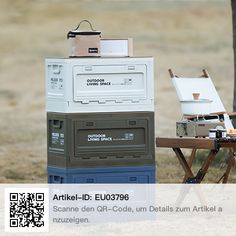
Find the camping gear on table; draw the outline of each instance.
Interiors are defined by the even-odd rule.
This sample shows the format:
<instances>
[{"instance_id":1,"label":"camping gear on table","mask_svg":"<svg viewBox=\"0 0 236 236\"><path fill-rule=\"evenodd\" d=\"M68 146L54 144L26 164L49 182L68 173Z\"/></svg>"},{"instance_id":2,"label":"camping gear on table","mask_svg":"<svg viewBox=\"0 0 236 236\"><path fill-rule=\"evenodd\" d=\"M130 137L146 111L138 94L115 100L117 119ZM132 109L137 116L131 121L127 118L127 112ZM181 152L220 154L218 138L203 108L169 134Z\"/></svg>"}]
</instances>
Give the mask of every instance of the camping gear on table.
<instances>
[{"instance_id":1,"label":"camping gear on table","mask_svg":"<svg viewBox=\"0 0 236 236\"><path fill-rule=\"evenodd\" d=\"M200 99L196 100L186 100L180 101L181 105L181 107L183 114L188 115L208 114L210 114L210 112L212 100L206 99Z\"/></svg>"},{"instance_id":2,"label":"camping gear on table","mask_svg":"<svg viewBox=\"0 0 236 236\"><path fill-rule=\"evenodd\" d=\"M203 75L199 77L189 78L175 76L171 69L169 71L170 75L178 96L181 106L183 117L181 121L176 123L176 134L180 137L184 136L189 137L205 137L209 136L209 130L214 129L220 130L225 129L234 129L230 118L235 116L236 113L232 113L229 115L226 111L224 106L207 71L203 69Z\"/></svg>"},{"instance_id":3,"label":"camping gear on table","mask_svg":"<svg viewBox=\"0 0 236 236\"><path fill-rule=\"evenodd\" d=\"M219 121L200 120L196 121L186 120L182 120L184 121L176 122L176 135L180 137L207 137L209 134L209 130L211 130L213 129L217 131L218 130L217 128L223 129L224 127L224 122Z\"/></svg>"}]
</instances>

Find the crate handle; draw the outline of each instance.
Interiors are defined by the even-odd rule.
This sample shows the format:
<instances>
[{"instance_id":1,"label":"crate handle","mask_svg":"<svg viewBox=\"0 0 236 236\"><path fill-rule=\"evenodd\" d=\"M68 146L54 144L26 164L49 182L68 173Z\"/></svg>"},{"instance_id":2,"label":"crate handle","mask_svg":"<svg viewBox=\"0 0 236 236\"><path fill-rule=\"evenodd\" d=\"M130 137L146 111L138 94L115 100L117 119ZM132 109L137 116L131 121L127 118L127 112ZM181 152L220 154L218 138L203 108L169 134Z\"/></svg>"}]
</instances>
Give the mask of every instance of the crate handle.
<instances>
[{"instance_id":1,"label":"crate handle","mask_svg":"<svg viewBox=\"0 0 236 236\"><path fill-rule=\"evenodd\" d=\"M89 121L87 123L86 121L86 126L94 126L94 122L90 121L92 122Z\"/></svg>"},{"instance_id":2,"label":"crate handle","mask_svg":"<svg viewBox=\"0 0 236 236\"><path fill-rule=\"evenodd\" d=\"M53 178L54 183L62 183L63 182L62 179L64 179L60 176L58 176L54 175Z\"/></svg>"},{"instance_id":3,"label":"crate handle","mask_svg":"<svg viewBox=\"0 0 236 236\"><path fill-rule=\"evenodd\" d=\"M94 179L92 178L88 178L86 181L86 183L94 183Z\"/></svg>"},{"instance_id":4,"label":"crate handle","mask_svg":"<svg viewBox=\"0 0 236 236\"><path fill-rule=\"evenodd\" d=\"M95 31L97 30L93 29L92 24L87 20L82 20L79 24L75 30L75 31L79 29L80 25L85 22L89 24L91 31Z\"/></svg>"},{"instance_id":5,"label":"crate handle","mask_svg":"<svg viewBox=\"0 0 236 236\"><path fill-rule=\"evenodd\" d=\"M129 180L130 181L132 182L137 181L137 177L130 177Z\"/></svg>"},{"instance_id":6,"label":"crate handle","mask_svg":"<svg viewBox=\"0 0 236 236\"><path fill-rule=\"evenodd\" d=\"M59 129L61 128L61 121L59 120L53 120L52 126L54 127L52 128Z\"/></svg>"}]
</instances>

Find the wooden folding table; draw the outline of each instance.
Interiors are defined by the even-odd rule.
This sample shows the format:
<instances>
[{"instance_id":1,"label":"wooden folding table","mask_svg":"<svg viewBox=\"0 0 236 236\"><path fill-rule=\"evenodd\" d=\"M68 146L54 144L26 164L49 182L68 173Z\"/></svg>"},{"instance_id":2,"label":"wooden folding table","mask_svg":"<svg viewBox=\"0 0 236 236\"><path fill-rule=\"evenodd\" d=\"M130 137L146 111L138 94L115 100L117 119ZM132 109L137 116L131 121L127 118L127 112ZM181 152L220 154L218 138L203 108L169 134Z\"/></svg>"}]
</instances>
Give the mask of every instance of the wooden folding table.
<instances>
[{"instance_id":1,"label":"wooden folding table","mask_svg":"<svg viewBox=\"0 0 236 236\"><path fill-rule=\"evenodd\" d=\"M183 182L186 183L201 183L205 176L209 167L217 154L221 148L227 148L229 151L229 157L227 167L225 172L218 182L222 181L222 183L227 183L228 179L231 169L235 166L236 160L236 139L230 138L213 139L203 138L164 138L156 137L156 146L162 148L172 148L185 172L185 176ZM206 158L201 167L198 171L196 175L194 175L191 169L193 161L196 157L196 153L198 149L202 149L209 150L209 152ZM182 152L181 148L185 148L193 150L192 151L188 161Z\"/></svg>"}]
</instances>

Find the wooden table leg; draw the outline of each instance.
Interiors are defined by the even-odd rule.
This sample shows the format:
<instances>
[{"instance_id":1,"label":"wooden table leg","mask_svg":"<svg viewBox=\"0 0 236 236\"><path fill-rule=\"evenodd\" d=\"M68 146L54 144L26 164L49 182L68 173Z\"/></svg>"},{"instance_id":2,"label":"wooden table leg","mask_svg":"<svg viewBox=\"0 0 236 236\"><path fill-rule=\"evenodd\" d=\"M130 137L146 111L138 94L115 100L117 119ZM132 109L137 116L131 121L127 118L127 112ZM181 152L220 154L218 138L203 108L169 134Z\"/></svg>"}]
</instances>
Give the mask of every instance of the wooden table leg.
<instances>
[{"instance_id":1,"label":"wooden table leg","mask_svg":"<svg viewBox=\"0 0 236 236\"><path fill-rule=\"evenodd\" d=\"M187 163L188 163L188 165L190 168L191 169L193 162L196 156L196 151L198 150L194 148L193 150L192 148L192 151ZM185 183L188 177L185 173L185 176L183 180L183 183Z\"/></svg>"},{"instance_id":2,"label":"wooden table leg","mask_svg":"<svg viewBox=\"0 0 236 236\"><path fill-rule=\"evenodd\" d=\"M208 169L215 157L218 152L218 150L211 150L210 153L209 153L207 158L204 162L201 168L198 172L196 176L196 181L197 183L201 183L205 176L205 173L206 175Z\"/></svg>"},{"instance_id":3,"label":"wooden table leg","mask_svg":"<svg viewBox=\"0 0 236 236\"><path fill-rule=\"evenodd\" d=\"M226 172L224 174L222 183L227 183L230 172L233 166L235 166L236 160L236 158L233 151L232 153L231 151L230 156L227 167Z\"/></svg>"},{"instance_id":4,"label":"wooden table leg","mask_svg":"<svg viewBox=\"0 0 236 236\"><path fill-rule=\"evenodd\" d=\"M177 157L185 172L185 174L187 177L187 178L191 177L190 178L194 177L194 175L189 166L186 160L186 159L183 154L180 148L173 148L173 150L175 153Z\"/></svg>"}]
</instances>

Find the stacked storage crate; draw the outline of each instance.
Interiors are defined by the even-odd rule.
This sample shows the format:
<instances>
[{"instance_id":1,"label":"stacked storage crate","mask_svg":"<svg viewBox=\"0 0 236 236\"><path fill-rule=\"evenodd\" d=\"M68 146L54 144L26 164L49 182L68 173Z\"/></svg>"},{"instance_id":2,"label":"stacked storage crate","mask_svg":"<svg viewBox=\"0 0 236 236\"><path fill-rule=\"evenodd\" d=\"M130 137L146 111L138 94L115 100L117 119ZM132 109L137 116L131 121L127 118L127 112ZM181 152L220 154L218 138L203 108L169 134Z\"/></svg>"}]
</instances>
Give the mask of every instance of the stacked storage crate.
<instances>
[{"instance_id":1,"label":"stacked storage crate","mask_svg":"<svg viewBox=\"0 0 236 236\"><path fill-rule=\"evenodd\" d=\"M148 57L98 58L84 58L46 59L46 96L48 147L47 151L48 159L48 183L155 183L155 157L154 134L154 97L153 58Z\"/></svg>"}]
</instances>

